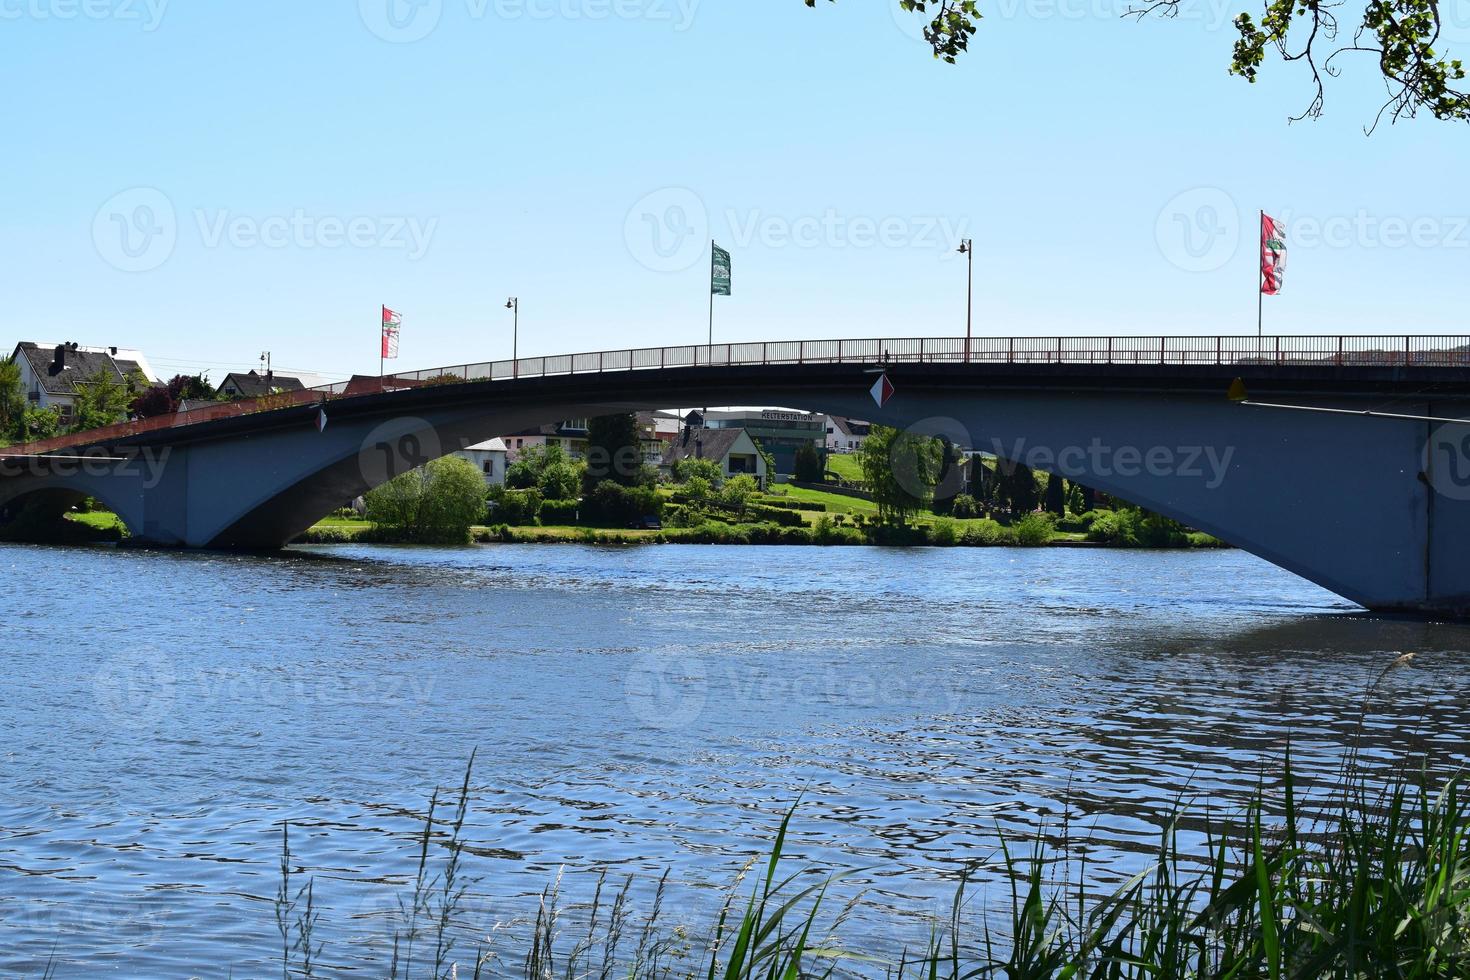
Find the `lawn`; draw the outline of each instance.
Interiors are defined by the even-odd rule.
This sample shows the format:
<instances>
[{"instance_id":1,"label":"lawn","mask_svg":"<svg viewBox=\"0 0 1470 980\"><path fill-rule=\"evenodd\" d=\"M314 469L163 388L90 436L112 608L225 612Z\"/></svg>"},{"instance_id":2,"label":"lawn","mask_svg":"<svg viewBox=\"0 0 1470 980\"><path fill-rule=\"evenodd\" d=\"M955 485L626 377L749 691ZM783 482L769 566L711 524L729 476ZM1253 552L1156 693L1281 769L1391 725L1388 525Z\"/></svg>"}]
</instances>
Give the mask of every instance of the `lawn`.
<instances>
[{"instance_id":1,"label":"lawn","mask_svg":"<svg viewBox=\"0 0 1470 980\"><path fill-rule=\"evenodd\" d=\"M856 482L864 482L864 478L860 464L858 455L854 453L846 454L829 454L826 460L826 469L844 480Z\"/></svg>"}]
</instances>

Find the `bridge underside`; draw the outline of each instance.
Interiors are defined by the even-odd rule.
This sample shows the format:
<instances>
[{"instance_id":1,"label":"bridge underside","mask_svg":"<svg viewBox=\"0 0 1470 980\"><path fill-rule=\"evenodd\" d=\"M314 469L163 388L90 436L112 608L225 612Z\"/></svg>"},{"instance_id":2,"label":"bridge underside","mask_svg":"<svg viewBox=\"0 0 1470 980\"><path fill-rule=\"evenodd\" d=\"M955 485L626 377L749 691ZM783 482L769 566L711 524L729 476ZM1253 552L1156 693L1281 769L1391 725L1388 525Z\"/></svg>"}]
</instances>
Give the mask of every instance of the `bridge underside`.
<instances>
[{"instance_id":1,"label":"bridge underside","mask_svg":"<svg viewBox=\"0 0 1470 980\"><path fill-rule=\"evenodd\" d=\"M10 467L0 481L0 514L63 507L81 495L96 496L119 514L139 541L170 547L278 549L330 511L418 463L510 431L561 419L667 406L759 403L850 416L926 433L1069 477L1197 527L1369 608L1464 616L1470 608L1470 425L1240 406L1225 397L1232 377L1243 373L1255 400L1449 419L1470 418L1470 377L1455 369L1104 368L912 364L888 368L898 394L880 411L867 394L877 374L856 364L657 370L437 386L333 401L325 406L327 425L319 431L317 407L308 406L167 430L99 449L133 457L128 464L69 468L63 465Z\"/></svg>"}]
</instances>

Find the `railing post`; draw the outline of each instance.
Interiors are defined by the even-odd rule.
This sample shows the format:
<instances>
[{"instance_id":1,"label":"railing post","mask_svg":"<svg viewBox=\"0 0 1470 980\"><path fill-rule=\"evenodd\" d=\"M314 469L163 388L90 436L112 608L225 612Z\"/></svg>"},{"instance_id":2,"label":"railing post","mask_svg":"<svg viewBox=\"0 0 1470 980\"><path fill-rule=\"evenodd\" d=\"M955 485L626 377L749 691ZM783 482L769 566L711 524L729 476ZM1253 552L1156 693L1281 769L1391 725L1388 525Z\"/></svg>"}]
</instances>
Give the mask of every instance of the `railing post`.
<instances>
[{"instance_id":1,"label":"railing post","mask_svg":"<svg viewBox=\"0 0 1470 980\"><path fill-rule=\"evenodd\" d=\"M923 338L920 338L919 345L919 360L921 364L925 361L925 342Z\"/></svg>"},{"instance_id":2,"label":"railing post","mask_svg":"<svg viewBox=\"0 0 1470 980\"><path fill-rule=\"evenodd\" d=\"M1015 361L1015 337L1009 338L1007 363L1013 364Z\"/></svg>"},{"instance_id":3,"label":"railing post","mask_svg":"<svg viewBox=\"0 0 1470 980\"><path fill-rule=\"evenodd\" d=\"M1223 364L1222 348L1222 338L1217 335L1216 354L1216 365L1218 366Z\"/></svg>"},{"instance_id":4,"label":"railing post","mask_svg":"<svg viewBox=\"0 0 1470 980\"><path fill-rule=\"evenodd\" d=\"M1406 335L1404 340L1405 360L1404 366L1406 367L1410 366L1411 337Z\"/></svg>"},{"instance_id":5,"label":"railing post","mask_svg":"<svg viewBox=\"0 0 1470 980\"><path fill-rule=\"evenodd\" d=\"M800 364L804 363L804 355L805 341L800 341L798 344L798 363Z\"/></svg>"},{"instance_id":6,"label":"railing post","mask_svg":"<svg viewBox=\"0 0 1470 980\"><path fill-rule=\"evenodd\" d=\"M1336 366L1341 367L1343 366L1344 343L1344 338L1341 336L1338 337L1338 347L1336 361Z\"/></svg>"},{"instance_id":7,"label":"railing post","mask_svg":"<svg viewBox=\"0 0 1470 980\"><path fill-rule=\"evenodd\" d=\"M1165 352L1166 338L1162 337L1160 339L1160 360L1159 362L1161 365L1165 363Z\"/></svg>"},{"instance_id":8,"label":"railing post","mask_svg":"<svg viewBox=\"0 0 1470 980\"><path fill-rule=\"evenodd\" d=\"M1062 363L1062 350L1063 342L1061 337L1057 337L1057 356L1056 363Z\"/></svg>"},{"instance_id":9,"label":"railing post","mask_svg":"<svg viewBox=\"0 0 1470 980\"><path fill-rule=\"evenodd\" d=\"M604 369L604 353L599 351L599 367L598 369L599 373L602 373Z\"/></svg>"},{"instance_id":10,"label":"railing post","mask_svg":"<svg viewBox=\"0 0 1470 980\"><path fill-rule=\"evenodd\" d=\"M1276 362L1279 367L1281 363L1280 336L1278 334L1275 338Z\"/></svg>"},{"instance_id":11,"label":"railing post","mask_svg":"<svg viewBox=\"0 0 1470 980\"><path fill-rule=\"evenodd\" d=\"M1107 345L1107 363L1112 365L1113 359L1113 338L1109 335Z\"/></svg>"},{"instance_id":12,"label":"railing post","mask_svg":"<svg viewBox=\"0 0 1470 980\"><path fill-rule=\"evenodd\" d=\"M660 350L660 369L663 370L666 366L666 356L667 348L661 347Z\"/></svg>"},{"instance_id":13,"label":"railing post","mask_svg":"<svg viewBox=\"0 0 1470 980\"><path fill-rule=\"evenodd\" d=\"M839 340L838 345L838 356L837 360L839 364L843 362L843 346L844 342L841 340Z\"/></svg>"},{"instance_id":14,"label":"railing post","mask_svg":"<svg viewBox=\"0 0 1470 980\"><path fill-rule=\"evenodd\" d=\"M764 366L769 364L768 353L768 342L762 342L762 365Z\"/></svg>"}]
</instances>

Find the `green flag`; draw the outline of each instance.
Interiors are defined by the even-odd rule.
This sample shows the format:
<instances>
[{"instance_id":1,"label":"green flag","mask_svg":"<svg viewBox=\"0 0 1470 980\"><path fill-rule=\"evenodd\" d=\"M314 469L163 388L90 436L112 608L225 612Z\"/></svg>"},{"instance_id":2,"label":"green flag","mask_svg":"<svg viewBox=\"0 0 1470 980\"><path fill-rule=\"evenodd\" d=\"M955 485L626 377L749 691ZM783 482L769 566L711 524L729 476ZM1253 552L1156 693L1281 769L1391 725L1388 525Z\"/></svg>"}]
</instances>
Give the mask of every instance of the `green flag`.
<instances>
[{"instance_id":1,"label":"green flag","mask_svg":"<svg viewBox=\"0 0 1470 980\"><path fill-rule=\"evenodd\" d=\"M731 257L729 252L712 243L712 267L711 290L713 295L731 296Z\"/></svg>"}]
</instances>

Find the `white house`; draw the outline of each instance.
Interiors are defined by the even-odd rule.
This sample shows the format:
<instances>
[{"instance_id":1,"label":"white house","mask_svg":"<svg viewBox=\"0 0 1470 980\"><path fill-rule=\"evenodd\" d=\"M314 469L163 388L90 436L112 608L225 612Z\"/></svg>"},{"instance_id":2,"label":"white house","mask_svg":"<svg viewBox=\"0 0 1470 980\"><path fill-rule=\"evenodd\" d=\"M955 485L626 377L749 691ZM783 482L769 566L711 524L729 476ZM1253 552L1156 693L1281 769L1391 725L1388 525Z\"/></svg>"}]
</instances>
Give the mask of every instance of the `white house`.
<instances>
[{"instance_id":1,"label":"white house","mask_svg":"<svg viewBox=\"0 0 1470 980\"><path fill-rule=\"evenodd\" d=\"M833 415L827 415L824 420L826 449L830 453L846 453L858 451L870 432L870 423Z\"/></svg>"},{"instance_id":2,"label":"white house","mask_svg":"<svg viewBox=\"0 0 1470 980\"><path fill-rule=\"evenodd\" d=\"M118 383L124 383L131 374L138 373L151 385L159 381L142 352L115 347L87 347L74 343L21 342L14 350L13 356L20 369L22 388L29 404L43 409L57 408L65 424L72 420L78 386L90 383L100 375Z\"/></svg>"},{"instance_id":3,"label":"white house","mask_svg":"<svg viewBox=\"0 0 1470 980\"><path fill-rule=\"evenodd\" d=\"M508 453L509 460L513 462L522 450L538 446L558 446L574 459L582 459L587 450L587 418L562 421L512 433L500 437Z\"/></svg>"},{"instance_id":4,"label":"white house","mask_svg":"<svg viewBox=\"0 0 1470 980\"><path fill-rule=\"evenodd\" d=\"M688 458L708 459L717 463L726 476L750 475L755 477L760 487L766 488L768 475L766 462L754 440L746 430L737 428L715 429L688 427L668 449L661 463L661 469L666 473L671 473L676 462Z\"/></svg>"},{"instance_id":5,"label":"white house","mask_svg":"<svg viewBox=\"0 0 1470 980\"><path fill-rule=\"evenodd\" d=\"M484 476L487 485L504 485L508 451L505 441L501 438L495 438L488 441L473 445L453 454L474 464Z\"/></svg>"}]
</instances>

